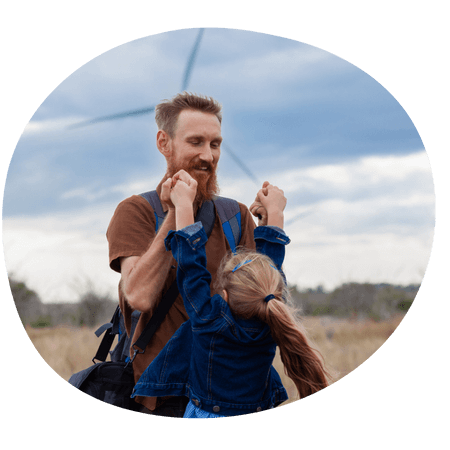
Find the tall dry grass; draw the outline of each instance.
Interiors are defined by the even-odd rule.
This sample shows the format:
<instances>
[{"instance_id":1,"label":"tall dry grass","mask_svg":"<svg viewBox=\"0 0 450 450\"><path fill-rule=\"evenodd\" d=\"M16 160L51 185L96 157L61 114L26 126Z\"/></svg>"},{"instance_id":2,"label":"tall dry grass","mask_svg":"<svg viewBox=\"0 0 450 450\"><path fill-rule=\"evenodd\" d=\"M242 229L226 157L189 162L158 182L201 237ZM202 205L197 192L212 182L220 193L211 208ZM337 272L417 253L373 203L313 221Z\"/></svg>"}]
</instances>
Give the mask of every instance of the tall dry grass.
<instances>
[{"instance_id":1,"label":"tall dry grass","mask_svg":"<svg viewBox=\"0 0 450 450\"><path fill-rule=\"evenodd\" d=\"M303 324L312 344L322 355L327 369L333 377L330 383L336 382L359 366L380 348L401 322L403 315L399 315L389 320L381 322L365 321L353 321L346 319L336 319L328 317L307 317L303 319ZM83 328L62 327L35 329L27 327L26 331L32 342L42 357L53 370L66 380L73 374L91 365L100 341L94 334L95 328L81 327ZM297 400L298 396L293 382L285 375L283 366L277 352L274 365L280 375L289 396L287 403Z\"/></svg>"},{"instance_id":2,"label":"tall dry grass","mask_svg":"<svg viewBox=\"0 0 450 450\"><path fill-rule=\"evenodd\" d=\"M328 317L304 317L303 325L313 347L319 351L323 358L327 371L331 374L330 384L337 381L355 369L377 351L395 330L405 315L398 315L386 321L376 322L370 320L360 321L355 321L347 319L339 319ZM299 399L294 383L284 372L283 366L277 352L274 365L280 375L289 397L288 403Z\"/></svg>"}]
</instances>

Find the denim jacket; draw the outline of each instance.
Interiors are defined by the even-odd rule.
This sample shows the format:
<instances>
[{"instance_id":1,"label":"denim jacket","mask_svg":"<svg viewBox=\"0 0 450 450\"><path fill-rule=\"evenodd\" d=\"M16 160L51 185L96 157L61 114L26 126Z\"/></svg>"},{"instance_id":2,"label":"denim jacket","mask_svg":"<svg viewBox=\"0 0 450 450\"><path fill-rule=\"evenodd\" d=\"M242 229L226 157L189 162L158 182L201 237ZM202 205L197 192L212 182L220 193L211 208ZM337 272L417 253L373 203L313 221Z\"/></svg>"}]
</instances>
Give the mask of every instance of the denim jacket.
<instances>
[{"instance_id":1,"label":"denim jacket","mask_svg":"<svg viewBox=\"0 0 450 450\"><path fill-rule=\"evenodd\" d=\"M279 376L272 364L275 354L276 344L272 338L269 326L258 319L244 320L233 316L227 302L218 294L211 297L210 285L211 276L206 267L205 244L208 238L200 222L178 231L170 231L165 241L167 250L171 250L178 264L177 281L189 318L177 331L141 376L134 389L132 396L187 396L198 407L206 411L229 416L244 414L267 409L277 406L288 398ZM257 251L269 255L280 272L284 258L285 247L290 241L280 228L264 226L253 230Z\"/></svg>"}]
</instances>

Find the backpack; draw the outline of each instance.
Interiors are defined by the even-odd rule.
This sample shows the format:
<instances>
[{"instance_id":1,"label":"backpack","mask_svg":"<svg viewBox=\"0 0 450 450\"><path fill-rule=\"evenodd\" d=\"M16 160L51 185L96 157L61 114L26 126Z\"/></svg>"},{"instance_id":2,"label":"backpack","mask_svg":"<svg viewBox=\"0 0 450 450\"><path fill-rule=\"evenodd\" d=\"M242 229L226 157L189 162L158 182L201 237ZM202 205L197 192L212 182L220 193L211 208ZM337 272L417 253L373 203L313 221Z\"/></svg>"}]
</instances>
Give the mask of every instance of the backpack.
<instances>
[{"instance_id":1,"label":"backpack","mask_svg":"<svg viewBox=\"0 0 450 450\"><path fill-rule=\"evenodd\" d=\"M91 396L110 404L135 411L139 411L141 407L131 396L135 384L132 366L132 362L137 353L144 353L145 349L178 295L178 288L175 280L164 295L146 327L133 345L134 354L130 357L130 339L125 331L124 320L118 305L110 322L101 326L95 333L99 337L105 333L94 358L92 359L93 365L72 375L69 380L70 384ZM221 197L217 197L212 201L204 202L197 214L196 221L201 221L209 238L214 226L216 209L224 232L231 249L234 253L241 237L241 218L239 204L234 200ZM139 194L148 201L154 210L157 231L165 216L161 203L156 191ZM132 316L132 324L130 336L134 336L134 331L140 315L139 311L133 311ZM118 343L111 353L110 350L116 335L120 335ZM105 361L109 352L111 356L111 361ZM96 364L96 360L103 361Z\"/></svg>"},{"instance_id":2,"label":"backpack","mask_svg":"<svg viewBox=\"0 0 450 450\"><path fill-rule=\"evenodd\" d=\"M202 221L207 235L211 234L214 224L215 216L214 207L217 212L226 238L233 253L235 252L241 238L241 215L239 205L237 201L232 199L216 196L213 201L204 202L196 217L196 221ZM119 342L111 353L111 357L112 361L128 361L130 358L129 352L131 341L126 332L123 316L118 308L117 314L113 318L110 328L111 332L119 335ZM156 233L166 216L163 210L162 205L157 192L154 190L140 194L151 205L154 212L156 224L155 231ZM179 293L173 297L174 292L170 293L171 287L175 292L175 286L171 286L167 292L172 295L173 301L161 301L153 316L160 314L161 317L152 328L155 328L154 332L162 321ZM134 337L134 331L140 316L140 311L133 311L131 318L131 328L130 335ZM158 311L163 303L165 306L164 311L160 313ZM135 342L139 348L144 349Z\"/></svg>"}]
</instances>

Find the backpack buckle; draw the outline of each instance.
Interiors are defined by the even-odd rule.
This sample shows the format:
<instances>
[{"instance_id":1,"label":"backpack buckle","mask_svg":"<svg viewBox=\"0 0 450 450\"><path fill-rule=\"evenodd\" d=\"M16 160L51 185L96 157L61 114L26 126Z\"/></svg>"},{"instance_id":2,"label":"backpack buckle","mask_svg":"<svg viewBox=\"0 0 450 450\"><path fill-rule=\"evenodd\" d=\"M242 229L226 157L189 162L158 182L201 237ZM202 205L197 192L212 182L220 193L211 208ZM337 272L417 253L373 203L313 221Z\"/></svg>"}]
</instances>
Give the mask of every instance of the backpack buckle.
<instances>
[{"instance_id":1,"label":"backpack buckle","mask_svg":"<svg viewBox=\"0 0 450 450\"><path fill-rule=\"evenodd\" d=\"M132 348L134 352L132 356L129 361L129 363L132 363L134 360L137 354L142 354L145 352L139 349L140 348L135 348L135 343L134 345L133 343Z\"/></svg>"}]
</instances>

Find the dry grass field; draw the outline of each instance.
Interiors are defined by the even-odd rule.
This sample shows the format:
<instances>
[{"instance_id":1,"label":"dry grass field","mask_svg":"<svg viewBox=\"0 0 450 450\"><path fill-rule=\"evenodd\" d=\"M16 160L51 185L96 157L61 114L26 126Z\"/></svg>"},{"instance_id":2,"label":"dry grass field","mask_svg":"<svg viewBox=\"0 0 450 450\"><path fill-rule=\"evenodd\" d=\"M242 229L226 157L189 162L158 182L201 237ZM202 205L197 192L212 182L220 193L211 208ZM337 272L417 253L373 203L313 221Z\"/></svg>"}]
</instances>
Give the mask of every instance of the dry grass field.
<instances>
[{"instance_id":1,"label":"dry grass field","mask_svg":"<svg viewBox=\"0 0 450 450\"><path fill-rule=\"evenodd\" d=\"M346 319L336 319L328 317L305 317L303 324L314 347L318 349L324 358L327 369L333 377L332 383L337 381L355 369L372 355L382 345L398 326L404 316L398 315L387 321L379 322L369 321L353 321ZM100 341L94 334L95 328L73 328L65 326L60 327L35 329L27 327L28 336L42 357L52 369L67 381L71 374L90 366ZM284 373L278 354L274 363L282 379L283 383L289 394L289 402L298 399L295 388L292 382Z\"/></svg>"}]
</instances>

